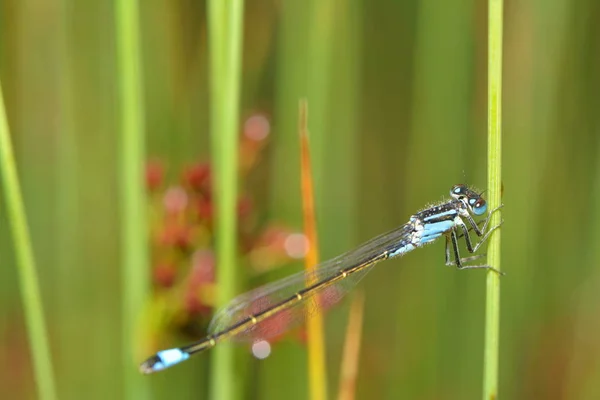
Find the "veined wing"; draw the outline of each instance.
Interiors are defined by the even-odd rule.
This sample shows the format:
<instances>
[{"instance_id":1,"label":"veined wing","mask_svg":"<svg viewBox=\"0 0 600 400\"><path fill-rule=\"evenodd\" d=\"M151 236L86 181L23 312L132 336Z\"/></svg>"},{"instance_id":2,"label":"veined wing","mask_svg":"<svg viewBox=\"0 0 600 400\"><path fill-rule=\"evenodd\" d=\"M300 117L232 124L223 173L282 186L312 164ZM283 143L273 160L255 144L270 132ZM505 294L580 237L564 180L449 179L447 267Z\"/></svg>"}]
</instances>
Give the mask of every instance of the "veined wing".
<instances>
[{"instance_id":1,"label":"veined wing","mask_svg":"<svg viewBox=\"0 0 600 400\"><path fill-rule=\"evenodd\" d=\"M320 264L311 271L303 271L277 281L267 284L237 297L216 313L209 327L209 334L216 336L234 326L242 326L231 336L231 340L251 341L272 338L302 323L309 317L320 311L326 310L340 301L344 295L354 287L372 268L377 262L387 258L387 254L392 253L401 247L407 245L413 226L409 223L376 237L363 244L357 248ZM256 322L244 324L244 321L256 318ZM344 272L348 273L344 276L340 276ZM277 309L273 314L269 311Z\"/></svg>"}]
</instances>

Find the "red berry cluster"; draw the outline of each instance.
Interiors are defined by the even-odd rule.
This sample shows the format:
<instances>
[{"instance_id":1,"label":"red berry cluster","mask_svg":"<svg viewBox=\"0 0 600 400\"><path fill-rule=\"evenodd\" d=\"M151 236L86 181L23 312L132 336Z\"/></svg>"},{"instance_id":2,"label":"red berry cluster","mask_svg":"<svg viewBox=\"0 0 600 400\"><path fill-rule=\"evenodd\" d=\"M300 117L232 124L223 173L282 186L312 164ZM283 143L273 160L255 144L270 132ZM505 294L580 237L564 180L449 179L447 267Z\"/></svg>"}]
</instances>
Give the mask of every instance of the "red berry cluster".
<instances>
[{"instance_id":1,"label":"red berry cluster","mask_svg":"<svg viewBox=\"0 0 600 400\"><path fill-rule=\"evenodd\" d=\"M167 331L186 331L195 336L204 330L214 304L215 293L218 289L215 279L215 257L212 249L214 229L213 185L210 163L202 162L187 166L180 174L178 184L170 184L165 181L166 172L162 162L152 161L146 165L146 183L150 197L151 247L152 273L156 302L160 304L159 312L163 313L161 327ZM239 252L241 261L240 268L250 268L251 275L273 269L289 262L292 257L286 244L292 234L289 230L270 224L260 224L249 194L242 191L237 203ZM266 118L253 115L245 124L240 149L240 180L248 175L257 162L265 142Z\"/></svg>"}]
</instances>

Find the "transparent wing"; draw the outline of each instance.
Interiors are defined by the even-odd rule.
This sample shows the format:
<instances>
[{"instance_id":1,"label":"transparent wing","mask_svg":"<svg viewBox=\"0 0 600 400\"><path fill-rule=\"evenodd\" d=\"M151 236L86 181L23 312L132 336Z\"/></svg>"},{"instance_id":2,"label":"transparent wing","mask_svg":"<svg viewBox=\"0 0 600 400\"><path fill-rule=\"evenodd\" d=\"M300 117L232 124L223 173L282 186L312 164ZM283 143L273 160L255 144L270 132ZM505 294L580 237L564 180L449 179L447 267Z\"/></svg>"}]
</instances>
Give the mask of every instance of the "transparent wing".
<instances>
[{"instance_id":1,"label":"transparent wing","mask_svg":"<svg viewBox=\"0 0 600 400\"><path fill-rule=\"evenodd\" d=\"M311 283L321 282L337 275L340 271L351 267L368 263L387 251L391 252L407 245L412 229L412 224L406 224L389 232L376 237L353 250L320 264L313 270L309 272L304 271L265 285L236 297L214 315L209 327L209 334L217 334L253 315L258 314L291 297ZM304 294L301 301L255 324L249 324L248 328L237 334L231 340L248 341L273 338L302 323L317 312L326 310L339 302L345 294L353 288L373 267L374 263L353 273L329 286L323 287Z\"/></svg>"}]
</instances>

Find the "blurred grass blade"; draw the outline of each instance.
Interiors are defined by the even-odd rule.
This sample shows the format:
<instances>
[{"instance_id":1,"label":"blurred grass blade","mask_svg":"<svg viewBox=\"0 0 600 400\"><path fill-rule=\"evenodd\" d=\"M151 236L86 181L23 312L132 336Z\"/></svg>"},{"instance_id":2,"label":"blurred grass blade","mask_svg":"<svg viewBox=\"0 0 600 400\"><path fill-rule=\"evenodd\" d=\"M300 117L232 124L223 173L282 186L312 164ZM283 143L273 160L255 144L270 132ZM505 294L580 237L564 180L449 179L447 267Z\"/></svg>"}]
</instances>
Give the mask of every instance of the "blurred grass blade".
<instances>
[{"instance_id":1,"label":"blurred grass blade","mask_svg":"<svg viewBox=\"0 0 600 400\"><path fill-rule=\"evenodd\" d=\"M324 166L326 162L325 156L329 137L325 134L331 128L329 124L330 118L329 96L332 88L332 69L334 49L334 36L340 1L336 0L324 1L315 0L306 3L310 11L309 22L308 50L307 77L306 95L311 104L311 124L313 131L319 133L314 137L312 149L313 153L314 178L317 189L324 184ZM318 192L317 204L320 209L323 205L323 194Z\"/></svg>"},{"instance_id":2,"label":"blurred grass blade","mask_svg":"<svg viewBox=\"0 0 600 400\"><path fill-rule=\"evenodd\" d=\"M488 41L488 194L489 208L493 209L499 206L501 201L501 171L502 141L501 131L502 115L501 111L502 101L502 46L503 24L503 0L489 0ZM500 306L500 275L490 270L487 274L486 289L486 302L483 399L496 399L498 394L499 332ZM500 238L501 230L497 230L490 238L487 250L487 263L500 271ZM498 224L501 220L500 212L495 212L491 220L491 226Z\"/></svg>"},{"instance_id":3,"label":"blurred grass blade","mask_svg":"<svg viewBox=\"0 0 600 400\"><path fill-rule=\"evenodd\" d=\"M8 218L12 232L19 276L20 289L33 361L35 380L37 385L38 397L43 400L52 400L57 398L47 333L45 325L37 275L33 252L17 173L3 97L1 83L0 86L0 167L7 207Z\"/></svg>"},{"instance_id":4,"label":"blurred grass blade","mask_svg":"<svg viewBox=\"0 0 600 400\"><path fill-rule=\"evenodd\" d=\"M240 89L240 75L242 59L243 0L224 1L220 0L209 0L207 4L208 10L209 51L210 63L210 129L212 153L212 169L214 180L216 246L218 294L217 305L224 305L236 295L236 261L237 248L236 244L237 222L236 204L237 198L238 144ZM227 400L235 397L240 385L234 383L241 381L235 377L233 349L230 344L222 344L213 351L213 362L211 398L221 400Z\"/></svg>"},{"instance_id":5,"label":"blurred grass blade","mask_svg":"<svg viewBox=\"0 0 600 400\"><path fill-rule=\"evenodd\" d=\"M306 99L300 101L299 108L299 127L301 159L301 188L303 204L304 228L309 246L309 250L305 259L305 267L307 271L313 270L319 262L318 237L315 210L313 176L311 166L308 132L308 107ZM327 398L325 358L325 347L323 314L317 313L313 318L309 319L307 325L309 358L308 367L310 400L323 400Z\"/></svg>"},{"instance_id":6,"label":"blurred grass blade","mask_svg":"<svg viewBox=\"0 0 600 400\"><path fill-rule=\"evenodd\" d=\"M356 384L358 373L360 351L361 345L363 321L364 309L364 295L362 291L358 291L353 300L350 310L350 315L346 332L345 345L342 360L338 396L338 400L353 400L356 396Z\"/></svg>"},{"instance_id":7,"label":"blurred grass blade","mask_svg":"<svg viewBox=\"0 0 600 400\"><path fill-rule=\"evenodd\" d=\"M141 356L134 352L135 337L140 314L148 293L148 266L146 214L146 197L144 185L145 142L144 137L145 132L142 93L141 54L139 38L139 22L137 1L115 1L116 21L116 36L118 56L118 66L121 128L120 133L120 175L122 259L121 270L122 274L122 364L126 398L149 398L148 381L139 374L134 361Z\"/></svg>"}]
</instances>

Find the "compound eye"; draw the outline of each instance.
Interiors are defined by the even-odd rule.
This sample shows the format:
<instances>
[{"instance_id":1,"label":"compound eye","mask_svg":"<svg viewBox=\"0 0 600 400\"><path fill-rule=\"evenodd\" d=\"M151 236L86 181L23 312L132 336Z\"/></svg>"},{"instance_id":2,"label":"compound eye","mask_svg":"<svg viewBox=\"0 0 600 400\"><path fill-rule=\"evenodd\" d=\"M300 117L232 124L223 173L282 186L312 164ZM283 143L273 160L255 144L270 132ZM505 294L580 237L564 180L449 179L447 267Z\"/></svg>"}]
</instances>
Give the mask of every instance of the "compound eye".
<instances>
[{"instance_id":1,"label":"compound eye","mask_svg":"<svg viewBox=\"0 0 600 400\"><path fill-rule=\"evenodd\" d=\"M450 195L455 198L459 198L466 195L466 192L467 190L465 186L461 184L458 184L453 187L450 192Z\"/></svg>"},{"instance_id":2,"label":"compound eye","mask_svg":"<svg viewBox=\"0 0 600 400\"><path fill-rule=\"evenodd\" d=\"M487 210L487 205L486 201L480 198L478 199L469 199L469 205L470 205L472 209L474 214L479 216L480 215L484 214Z\"/></svg>"}]
</instances>

